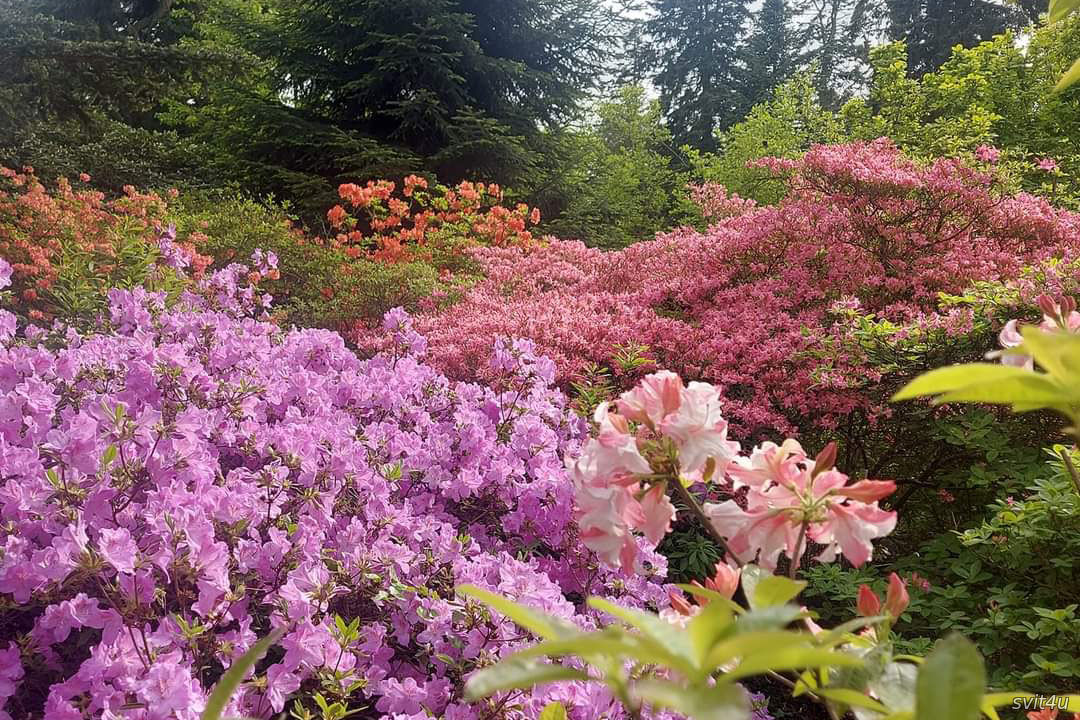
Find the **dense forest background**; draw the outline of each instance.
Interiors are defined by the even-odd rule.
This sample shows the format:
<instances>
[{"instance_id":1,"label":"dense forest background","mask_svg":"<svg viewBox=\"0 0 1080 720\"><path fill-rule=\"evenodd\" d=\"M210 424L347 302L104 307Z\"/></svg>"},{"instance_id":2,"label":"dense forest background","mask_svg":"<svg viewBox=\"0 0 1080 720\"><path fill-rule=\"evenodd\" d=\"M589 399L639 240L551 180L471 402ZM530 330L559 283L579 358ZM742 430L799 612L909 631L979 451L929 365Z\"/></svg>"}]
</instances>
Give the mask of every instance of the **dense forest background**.
<instances>
[{"instance_id":1,"label":"dense forest background","mask_svg":"<svg viewBox=\"0 0 1080 720\"><path fill-rule=\"evenodd\" d=\"M1069 169L1068 129L1076 119L1074 94L1047 98L1046 90L1078 42L1069 26L1045 37L1033 28L1042 5L968 0L656 0L616 3L599 0L413 0L0 0L0 162L14 167L31 166L45 179L88 171L101 188L176 186L189 191L225 190L275 199L316 230L340 183L417 173L451 184L462 179L496 181L543 211L546 231L616 247L689 219L683 189L689 179L717 181L761 201L772 197L744 166L754 156L797 153L813 142L890 136L907 151L935 155L972 149L981 142L1054 156Z\"/></svg>"}]
</instances>

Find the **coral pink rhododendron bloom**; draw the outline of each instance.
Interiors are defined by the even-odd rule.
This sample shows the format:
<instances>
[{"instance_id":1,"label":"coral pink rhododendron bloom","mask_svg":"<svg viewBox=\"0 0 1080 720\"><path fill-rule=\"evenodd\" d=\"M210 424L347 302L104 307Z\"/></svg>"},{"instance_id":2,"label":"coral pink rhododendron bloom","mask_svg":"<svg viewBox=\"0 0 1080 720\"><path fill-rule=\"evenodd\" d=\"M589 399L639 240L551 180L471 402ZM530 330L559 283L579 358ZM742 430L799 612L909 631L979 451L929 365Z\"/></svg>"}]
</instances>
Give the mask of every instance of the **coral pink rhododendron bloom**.
<instances>
[{"instance_id":1,"label":"coral pink rhododendron bloom","mask_svg":"<svg viewBox=\"0 0 1080 720\"><path fill-rule=\"evenodd\" d=\"M781 552L797 564L805 548L805 538L825 547L818 558L827 562L841 554L858 567L872 556L871 540L889 534L896 524L896 514L878 507L877 501L893 492L896 485L890 481L864 480L848 486L848 476L834 469L819 469L790 443L786 449L763 446L757 450L759 471L745 472L745 467L754 463L737 463L745 482L751 480L745 509L734 500L704 506L717 531L728 540L729 549L745 562L756 557L763 566L773 569Z\"/></svg>"}]
</instances>

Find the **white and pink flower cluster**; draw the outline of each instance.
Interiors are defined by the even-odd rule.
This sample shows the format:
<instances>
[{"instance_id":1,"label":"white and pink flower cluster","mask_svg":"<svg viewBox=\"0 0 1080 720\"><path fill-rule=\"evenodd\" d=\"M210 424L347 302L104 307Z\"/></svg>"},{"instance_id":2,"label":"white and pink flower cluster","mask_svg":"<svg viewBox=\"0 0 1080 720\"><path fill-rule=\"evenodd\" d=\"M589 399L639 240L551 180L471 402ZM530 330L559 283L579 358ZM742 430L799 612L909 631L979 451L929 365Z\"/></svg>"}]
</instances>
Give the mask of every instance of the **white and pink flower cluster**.
<instances>
[{"instance_id":1,"label":"white and pink flower cluster","mask_svg":"<svg viewBox=\"0 0 1080 720\"><path fill-rule=\"evenodd\" d=\"M809 541L825 546L818 558L828 561L841 554L857 566L871 558L873 539L889 534L895 525L896 513L879 508L878 501L896 490L893 482L864 480L848 485L848 477L835 469L829 452L812 461L796 440L759 445L748 457L741 455L739 443L729 440L719 393L714 386L696 381L685 385L678 375L664 370L645 377L638 386L618 398L615 411L605 402L595 410L598 432L568 464L575 485L578 522L584 543L610 565L620 565L625 572L637 570L638 532L654 547L669 530L676 511L666 494L669 483L691 484L727 476L735 489L747 488L745 499L705 505L704 513L740 563L756 560L765 567L774 568L781 553L797 563Z\"/></svg>"},{"instance_id":2,"label":"white and pink flower cluster","mask_svg":"<svg viewBox=\"0 0 1080 720\"><path fill-rule=\"evenodd\" d=\"M646 376L636 388L623 394L616 403L618 412L612 412L609 403L601 403L593 416L599 428L596 437L588 441L577 458L568 458L567 464L575 484L579 525L584 543L609 563L630 572L636 567L638 546L632 532L639 529L654 547L668 531L676 512L666 493L666 481L681 479L689 482L706 479L714 468L726 466L739 450L738 443L727 440L727 423L722 416L719 392L709 384L694 382L685 385L679 376L666 370ZM671 471L678 469L678 479Z\"/></svg>"}]
</instances>

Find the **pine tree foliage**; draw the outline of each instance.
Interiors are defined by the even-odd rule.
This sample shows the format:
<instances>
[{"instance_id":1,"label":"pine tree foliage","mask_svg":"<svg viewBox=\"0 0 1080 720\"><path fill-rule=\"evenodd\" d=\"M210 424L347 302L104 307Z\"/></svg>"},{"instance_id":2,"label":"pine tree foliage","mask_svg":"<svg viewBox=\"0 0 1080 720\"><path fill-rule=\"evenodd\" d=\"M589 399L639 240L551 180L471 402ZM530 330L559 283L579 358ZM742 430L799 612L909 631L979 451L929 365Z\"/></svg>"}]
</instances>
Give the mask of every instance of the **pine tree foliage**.
<instances>
[{"instance_id":1,"label":"pine tree foliage","mask_svg":"<svg viewBox=\"0 0 1080 720\"><path fill-rule=\"evenodd\" d=\"M70 170L69 164L84 164L76 172L96 164L104 170L110 160L123 164L142 155L141 145L159 146L158 158L173 154L165 145L177 143L175 136L155 133L163 130L155 114L169 98L184 102L216 72L228 72L232 61L228 54L179 45L156 36L155 30L172 8L171 0L120 3L97 0L75 3L52 0L0 0L0 162L17 165L34 163L43 177ZM85 150L105 137L134 141L134 146L115 147L112 153L96 157ZM122 184L140 179L139 163L132 164L130 173L117 170L116 179Z\"/></svg>"},{"instance_id":2,"label":"pine tree foliage","mask_svg":"<svg viewBox=\"0 0 1080 720\"><path fill-rule=\"evenodd\" d=\"M650 15L644 24L639 42L638 73L647 76L658 91L663 112L677 142L686 143L707 150L716 149L715 134L738 120L745 105L742 89L743 79L740 46L750 16L746 0L649 0Z\"/></svg>"},{"instance_id":3,"label":"pine tree foliage","mask_svg":"<svg viewBox=\"0 0 1080 720\"><path fill-rule=\"evenodd\" d=\"M602 72L606 46L615 30L614 15L596 0L421 0L405 3L392 0L295 0L277 4L274 30L253 48L272 64L280 93L295 107L345 132L354 132L434 161L434 170L450 179L472 174L507 180L529 165L525 144L543 128L565 120Z\"/></svg>"},{"instance_id":4,"label":"pine tree foliage","mask_svg":"<svg viewBox=\"0 0 1080 720\"><path fill-rule=\"evenodd\" d=\"M745 73L744 87L742 92L747 110L771 98L775 89L795 72L795 53L792 44L793 35L788 28L788 12L785 0L763 0L762 4L753 17L752 29L743 50Z\"/></svg>"},{"instance_id":5,"label":"pine tree foliage","mask_svg":"<svg viewBox=\"0 0 1080 720\"><path fill-rule=\"evenodd\" d=\"M935 70L949 59L953 46L971 47L988 40L1010 28L1020 28L1034 21L1045 7L1042 3L1017 3L998 0L887 0L889 36L894 40L903 40L907 46L911 70L918 76Z\"/></svg>"}]
</instances>

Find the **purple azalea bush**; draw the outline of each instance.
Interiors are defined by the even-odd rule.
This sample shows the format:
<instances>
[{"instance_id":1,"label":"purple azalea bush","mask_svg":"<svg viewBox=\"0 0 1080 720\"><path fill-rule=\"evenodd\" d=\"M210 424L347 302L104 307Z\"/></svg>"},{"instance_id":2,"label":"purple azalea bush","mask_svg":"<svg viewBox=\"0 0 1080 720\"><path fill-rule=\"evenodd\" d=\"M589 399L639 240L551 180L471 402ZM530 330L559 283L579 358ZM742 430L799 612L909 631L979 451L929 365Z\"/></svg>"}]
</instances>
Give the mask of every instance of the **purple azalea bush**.
<instances>
[{"instance_id":1,"label":"purple azalea bush","mask_svg":"<svg viewBox=\"0 0 1080 720\"><path fill-rule=\"evenodd\" d=\"M256 318L271 302L244 287L245 267L231 265L173 303L144 289L110 292L110 313L94 334L16 327L13 315L0 314L0 718L195 718L224 669L261 637L281 627L286 633L232 699L225 716L271 717L315 696L339 697L362 718L533 718L549 701L563 702L572 718L622 718L621 706L593 686L565 683L504 695L486 706L461 699L465 676L530 641L516 625L480 604L455 597L454 586L468 582L592 628L602 621L582 603L590 593L635 606L663 603L665 559L643 549L652 575L626 578L602 567L578 540L563 455L577 450L588 429L551 385L555 369L526 342L499 341L492 361L501 379L490 387L451 381L423 361L425 344L401 310L385 319L394 347L370 359L359 358L336 333L310 329L285 330Z\"/></svg>"}]
</instances>

